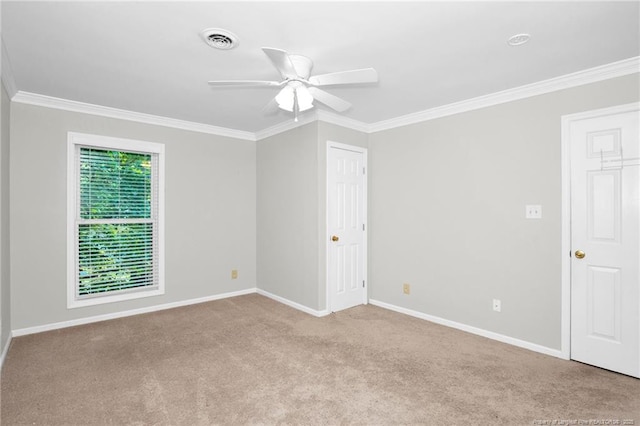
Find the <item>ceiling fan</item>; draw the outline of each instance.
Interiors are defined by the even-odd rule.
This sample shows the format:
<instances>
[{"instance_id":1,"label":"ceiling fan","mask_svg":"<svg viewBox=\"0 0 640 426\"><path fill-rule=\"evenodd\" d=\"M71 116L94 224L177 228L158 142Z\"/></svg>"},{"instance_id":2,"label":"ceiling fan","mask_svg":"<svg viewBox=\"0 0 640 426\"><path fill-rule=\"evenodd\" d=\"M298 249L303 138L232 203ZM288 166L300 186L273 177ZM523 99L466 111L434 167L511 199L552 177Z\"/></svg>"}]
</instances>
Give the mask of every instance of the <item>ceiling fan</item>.
<instances>
[{"instance_id":1,"label":"ceiling fan","mask_svg":"<svg viewBox=\"0 0 640 426\"><path fill-rule=\"evenodd\" d=\"M262 49L282 76L283 81L241 80L224 80L208 81L209 85L216 87L245 86L266 86L281 87L280 91L271 102L267 105L266 109L277 108L294 113L294 119L298 122L298 113L311 109L315 100L339 112L344 112L352 106L350 103L319 88L321 86L367 83L378 82L378 76L376 70L372 68L360 69L310 76L313 62L305 56L290 54L283 50L273 48L263 47Z\"/></svg>"}]
</instances>

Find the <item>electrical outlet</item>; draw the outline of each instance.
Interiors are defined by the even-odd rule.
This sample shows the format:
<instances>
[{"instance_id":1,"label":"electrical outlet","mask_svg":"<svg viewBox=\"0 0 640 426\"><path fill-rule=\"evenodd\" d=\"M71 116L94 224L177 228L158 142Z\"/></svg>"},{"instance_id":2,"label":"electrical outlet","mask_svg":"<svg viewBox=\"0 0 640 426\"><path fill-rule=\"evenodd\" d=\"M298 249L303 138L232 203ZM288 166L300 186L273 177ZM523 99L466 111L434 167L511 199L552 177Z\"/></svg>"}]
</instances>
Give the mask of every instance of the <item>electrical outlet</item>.
<instances>
[{"instance_id":1,"label":"electrical outlet","mask_svg":"<svg viewBox=\"0 0 640 426\"><path fill-rule=\"evenodd\" d=\"M410 295L410 284L406 283L404 283L403 286L403 293L408 295L409 293Z\"/></svg>"},{"instance_id":2,"label":"electrical outlet","mask_svg":"<svg viewBox=\"0 0 640 426\"><path fill-rule=\"evenodd\" d=\"M497 299L493 299L493 311L500 312L501 312L501 300Z\"/></svg>"},{"instance_id":3,"label":"electrical outlet","mask_svg":"<svg viewBox=\"0 0 640 426\"><path fill-rule=\"evenodd\" d=\"M234 268L231 272L231 279L237 279L238 277L238 271L235 269Z\"/></svg>"},{"instance_id":4,"label":"electrical outlet","mask_svg":"<svg viewBox=\"0 0 640 426\"><path fill-rule=\"evenodd\" d=\"M525 208L525 217L528 219L538 219L542 218L542 206L540 205L526 205Z\"/></svg>"}]
</instances>

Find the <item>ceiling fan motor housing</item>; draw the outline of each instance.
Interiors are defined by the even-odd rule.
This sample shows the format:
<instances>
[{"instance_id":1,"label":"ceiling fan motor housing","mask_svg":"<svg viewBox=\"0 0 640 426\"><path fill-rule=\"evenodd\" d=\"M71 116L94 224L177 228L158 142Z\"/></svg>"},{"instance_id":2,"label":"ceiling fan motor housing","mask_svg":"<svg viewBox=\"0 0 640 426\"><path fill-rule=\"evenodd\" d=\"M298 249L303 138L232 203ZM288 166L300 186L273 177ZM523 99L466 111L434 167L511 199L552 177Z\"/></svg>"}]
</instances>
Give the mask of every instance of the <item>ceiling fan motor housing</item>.
<instances>
[{"instance_id":1,"label":"ceiling fan motor housing","mask_svg":"<svg viewBox=\"0 0 640 426\"><path fill-rule=\"evenodd\" d=\"M298 76L306 81L310 77L311 71L313 67L313 63L311 59L301 55L296 55L290 54L289 57Z\"/></svg>"}]
</instances>

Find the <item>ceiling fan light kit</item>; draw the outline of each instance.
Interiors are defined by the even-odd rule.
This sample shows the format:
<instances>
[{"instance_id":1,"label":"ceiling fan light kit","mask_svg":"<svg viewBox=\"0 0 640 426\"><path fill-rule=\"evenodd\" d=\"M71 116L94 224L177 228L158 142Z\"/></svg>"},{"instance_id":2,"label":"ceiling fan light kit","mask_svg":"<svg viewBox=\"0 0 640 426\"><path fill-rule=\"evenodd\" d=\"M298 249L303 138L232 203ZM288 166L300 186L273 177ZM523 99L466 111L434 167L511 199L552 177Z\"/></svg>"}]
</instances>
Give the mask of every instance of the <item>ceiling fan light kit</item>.
<instances>
[{"instance_id":1,"label":"ceiling fan light kit","mask_svg":"<svg viewBox=\"0 0 640 426\"><path fill-rule=\"evenodd\" d=\"M294 113L294 120L298 122L298 113L313 109L315 100L339 112L343 112L349 109L352 105L348 102L321 89L317 86L339 85L369 83L374 83L378 81L377 72L372 68L361 69L311 76L313 65L311 59L301 55L288 54L285 50L263 47L263 51L269 58L282 77L282 81L240 80L224 80L208 81L209 85L216 87L243 86L273 86L282 87L275 97L275 101L278 107L285 111Z\"/></svg>"},{"instance_id":2,"label":"ceiling fan light kit","mask_svg":"<svg viewBox=\"0 0 640 426\"><path fill-rule=\"evenodd\" d=\"M297 112L303 112L312 108L314 99L308 88L301 83L295 82L287 85L276 95L275 100L280 108L286 111L295 113L297 103Z\"/></svg>"}]
</instances>

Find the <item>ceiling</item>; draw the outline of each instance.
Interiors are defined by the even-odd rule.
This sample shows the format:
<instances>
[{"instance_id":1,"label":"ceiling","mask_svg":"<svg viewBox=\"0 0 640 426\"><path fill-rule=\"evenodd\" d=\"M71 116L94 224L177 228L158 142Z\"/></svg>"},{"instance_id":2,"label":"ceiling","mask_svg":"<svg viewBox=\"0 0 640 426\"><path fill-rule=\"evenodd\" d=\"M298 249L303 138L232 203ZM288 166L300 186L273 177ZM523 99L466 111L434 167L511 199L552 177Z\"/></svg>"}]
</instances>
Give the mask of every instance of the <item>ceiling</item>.
<instances>
[{"instance_id":1,"label":"ceiling","mask_svg":"<svg viewBox=\"0 0 640 426\"><path fill-rule=\"evenodd\" d=\"M254 133L293 119L291 113L264 114L263 108L278 91L274 87L230 88L210 88L206 81L228 79L277 80L280 76L260 48L268 46L307 56L314 61L312 75L373 66L379 73L379 83L344 87L330 87L326 90L354 104L343 116L370 124L543 80L640 55L640 1L499 2L330 2L326 1L272 2L112 2L2 1L2 36L17 90L33 93ZM206 44L200 34L204 29L213 27L225 29L238 35L239 45L231 50L216 50ZM531 33L531 42L518 47L509 46L506 39L517 33Z\"/></svg>"}]
</instances>

